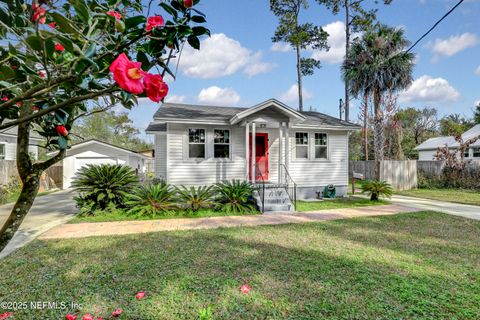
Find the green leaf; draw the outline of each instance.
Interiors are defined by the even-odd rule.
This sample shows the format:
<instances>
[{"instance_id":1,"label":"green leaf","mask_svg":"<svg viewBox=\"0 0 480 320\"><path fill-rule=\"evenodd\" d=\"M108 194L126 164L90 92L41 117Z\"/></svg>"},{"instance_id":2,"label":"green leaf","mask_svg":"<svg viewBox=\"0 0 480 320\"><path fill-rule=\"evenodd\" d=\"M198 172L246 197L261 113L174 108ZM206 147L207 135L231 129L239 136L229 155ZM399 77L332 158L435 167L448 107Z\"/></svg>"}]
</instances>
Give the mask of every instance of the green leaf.
<instances>
[{"instance_id":1,"label":"green leaf","mask_svg":"<svg viewBox=\"0 0 480 320\"><path fill-rule=\"evenodd\" d=\"M87 49L85 53L85 56L90 59L91 58L96 54L96 47L94 43L92 43Z\"/></svg>"},{"instance_id":2,"label":"green leaf","mask_svg":"<svg viewBox=\"0 0 480 320\"><path fill-rule=\"evenodd\" d=\"M48 57L52 58L54 54L55 50L55 44L51 39L47 39L49 40L46 40L45 45L46 52Z\"/></svg>"},{"instance_id":3,"label":"green leaf","mask_svg":"<svg viewBox=\"0 0 480 320\"><path fill-rule=\"evenodd\" d=\"M38 36L34 34L27 36L26 41L27 43L30 47L32 49L35 51L40 51L40 53L43 49L43 43L42 39Z\"/></svg>"},{"instance_id":4,"label":"green leaf","mask_svg":"<svg viewBox=\"0 0 480 320\"><path fill-rule=\"evenodd\" d=\"M165 11L171 15L176 19L178 18L178 14L176 10L172 7L165 3L160 3L160 5Z\"/></svg>"},{"instance_id":5,"label":"green leaf","mask_svg":"<svg viewBox=\"0 0 480 320\"><path fill-rule=\"evenodd\" d=\"M150 66L150 62L147 55L143 51L139 51L137 54L137 61L142 63L142 68L144 71L148 71Z\"/></svg>"},{"instance_id":6,"label":"green leaf","mask_svg":"<svg viewBox=\"0 0 480 320\"><path fill-rule=\"evenodd\" d=\"M144 24L146 21L146 20L145 16L135 16L133 17L132 17L125 19L125 25L127 29L137 28L140 24Z\"/></svg>"},{"instance_id":7,"label":"green leaf","mask_svg":"<svg viewBox=\"0 0 480 320\"><path fill-rule=\"evenodd\" d=\"M192 35L188 37L187 40L190 45L191 46L195 49L199 50L200 48L200 41L197 36Z\"/></svg>"},{"instance_id":8,"label":"green leaf","mask_svg":"<svg viewBox=\"0 0 480 320\"><path fill-rule=\"evenodd\" d=\"M191 21L192 21L196 23L205 23L206 21L205 17L197 15L191 17Z\"/></svg>"},{"instance_id":9,"label":"green leaf","mask_svg":"<svg viewBox=\"0 0 480 320\"><path fill-rule=\"evenodd\" d=\"M59 13L57 12L52 12L50 14L56 23L59 30L69 34L80 36L81 34L73 25L70 20L65 17Z\"/></svg>"},{"instance_id":10,"label":"green leaf","mask_svg":"<svg viewBox=\"0 0 480 320\"><path fill-rule=\"evenodd\" d=\"M63 149L67 149L68 147L68 142L66 138L62 136L59 136L58 139L58 144L59 148L63 150Z\"/></svg>"},{"instance_id":11,"label":"green leaf","mask_svg":"<svg viewBox=\"0 0 480 320\"><path fill-rule=\"evenodd\" d=\"M63 45L66 50L66 51L73 52L74 50L74 44L71 40L66 37L59 35L57 37L58 42Z\"/></svg>"},{"instance_id":12,"label":"green leaf","mask_svg":"<svg viewBox=\"0 0 480 320\"><path fill-rule=\"evenodd\" d=\"M9 50L10 55L14 56L17 55L17 51L15 47L9 42L8 44Z\"/></svg>"},{"instance_id":13,"label":"green leaf","mask_svg":"<svg viewBox=\"0 0 480 320\"><path fill-rule=\"evenodd\" d=\"M8 79L14 77L15 73L8 65L1 65L0 68L0 80L3 80Z\"/></svg>"},{"instance_id":14,"label":"green leaf","mask_svg":"<svg viewBox=\"0 0 480 320\"><path fill-rule=\"evenodd\" d=\"M193 32L193 34L197 36L208 35L210 36L210 30L202 26L197 26L192 28Z\"/></svg>"},{"instance_id":15,"label":"green leaf","mask_svg":"<svg viewBox=\"0 0 480 320\"><path fill-rule=\"evenodd\" d=\"M88 8L86 4L83 0L74 0L72 4L78 16L83 22L88 23L90 19L90 13Z\"/></svg>"}]
</instances>

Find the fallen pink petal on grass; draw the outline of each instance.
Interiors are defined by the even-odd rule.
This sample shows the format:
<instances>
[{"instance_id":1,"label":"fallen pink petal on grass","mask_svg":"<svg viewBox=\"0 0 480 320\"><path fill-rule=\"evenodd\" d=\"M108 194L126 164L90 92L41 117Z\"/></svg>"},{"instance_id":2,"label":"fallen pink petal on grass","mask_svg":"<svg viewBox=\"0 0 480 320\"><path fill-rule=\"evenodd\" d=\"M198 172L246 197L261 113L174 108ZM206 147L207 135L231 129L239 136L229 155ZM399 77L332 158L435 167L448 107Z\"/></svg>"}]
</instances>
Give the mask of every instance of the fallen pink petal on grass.
<instances>
[{"instance_id":1,"label":"fallen pink petal on grass","mask_svg":"<svg viewBox=\"0 0 480 320\"><path fill-rule=\"evenodd\" d=\"M136 299L140 300L144 298L145 296L145 292L143 291L141 291L137 293L135 297L136 297Z\"/></svg>"},{"instance_id":2,"label":"fallen pink petal on grass","mask_svg":"<svg viewBox=\"0 0 480 320\"><path fill-rule=\"evenodd\" d=\"M240 288L241 292L245 294L248 294L251 289L251 287L247 284L243 284Z\"/></svg>"},{"instance_id":3,"label":"fallen pink petal on grass","mask_svg":"<svg viewBox=\"0 0 480 320\"><path fill-rule=\"evenodd\" d=\"M124 311L120 308L118 308L118 309L112 312L112 316L115 317L116 317L120 316L123 312Z\"/></svg>"}]
</instances>

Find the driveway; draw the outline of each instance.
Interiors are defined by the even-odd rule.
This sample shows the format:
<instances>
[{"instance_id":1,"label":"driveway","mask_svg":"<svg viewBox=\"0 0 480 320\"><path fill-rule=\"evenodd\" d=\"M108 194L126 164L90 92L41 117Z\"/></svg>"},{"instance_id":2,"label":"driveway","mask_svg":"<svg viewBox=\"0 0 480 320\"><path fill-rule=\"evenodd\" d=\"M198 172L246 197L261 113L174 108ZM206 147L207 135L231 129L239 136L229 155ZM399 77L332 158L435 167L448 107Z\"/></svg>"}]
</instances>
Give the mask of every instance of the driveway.
<instances>
[{"instance_id":1,"label":"driveway","mask_svg":"<svg viewBox=\"0 0 480 320\"><path fill-rule=\"evenodd\" d=\"M25 218L22 224L17 232L6 248L0 254L1 259L12 252L28 243L46 231L54 227L62 224L73 218L76 211L73 199L74 193L69 190L55 192L48 195L37 197L30 211ZM0 224L3 224L12 210L13 204L0 206Z\"/></svg>"},{"instance_id":2,"label":"driveway","mask_svg":"<svg viewBox=\"0 0 480 320\"><path fill-rule=\"evenodd\" d=\"M432 200L421 198L409 197L396 195L391 198L392 203L403 206L408 207L424 210L443 212L448 214L460 216L473 219L480 220L480 206L460 204L449 202L445 202L436 200Z\"/></svg>"}]
</instances>

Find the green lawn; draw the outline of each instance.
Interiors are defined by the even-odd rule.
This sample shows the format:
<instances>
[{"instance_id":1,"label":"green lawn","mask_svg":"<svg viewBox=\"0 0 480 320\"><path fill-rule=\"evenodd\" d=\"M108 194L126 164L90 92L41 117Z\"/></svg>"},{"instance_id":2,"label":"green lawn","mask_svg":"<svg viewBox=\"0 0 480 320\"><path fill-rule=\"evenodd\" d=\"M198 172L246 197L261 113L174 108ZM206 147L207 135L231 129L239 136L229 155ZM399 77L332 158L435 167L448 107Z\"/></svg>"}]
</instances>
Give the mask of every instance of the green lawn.
<instances>
[{"instance_id":1,"label":"green lawn","mask_svg":"<svg viewBox=\"0 0 480 320\"><path fill-rule=\"evenodd\" d=\"M103 214L97 214L93 216L84 216L82 217L78 216L69 221L69 223L99 222L123 221L146 220L168 219L177 218L199 218L219 216L229 216L240 215L206 209L202 209L194 214L190 212L186 211L176 211L162 215L148 216L140 215L136 215L130 214L123 210L117 210ZM259 214L259 212L248 212L241 215L254 215Z\"/></svg>"},{"instance_id":2,"label":"green lawn","mask_svg":"<svg viewBox=\"0 0 480 320\"><path fill-rule=\"evenodd\" d=\"M34 242L0 262L0 301L47 301L74 302L82 305L80 312L88 312L108 318L111 311L121 306L125 313L118 319L198 319L199 310L210 308L214 319L478 319L480 312L480 222L439 213L425 212L390 216L349 219L316 223L261 227L169 232L122 236ZM28 310L15 310L15 319L62 319L70 310ZM140 289L147 292L146 299L138 301L133 297ZM239 289L246 282L252 289L249 294L242 294Z\"/></svg>"},{"instance_id":3,"label":"green lawn","mask_svg":"<svg viewBox=\"0 0 480 320\"><path fill-rule=\"evenodd\" d=\"M395 193L401 195L424 198L435 200L446 201L457 203L476 205L480 205L480 192L476 191L465 190L445 189L415 189L417 190L412 190L397 192Z\"/></svg>"},{"instance_id":4,"label":"green lawn","mask_svg":"<svg viewBox=\"0 0 480 320\"><path fill-rule=\"evenodd\" d=\"M306 211L311 211L327 209L334 209L345 208L360 207L389 204L389 202L382 200L375 202L370 201L369 199L357 197L348 197L344 198L337 198L333 200L313 201L297 201L297 211L303 212Z\"/></svg>"}]
</instances>

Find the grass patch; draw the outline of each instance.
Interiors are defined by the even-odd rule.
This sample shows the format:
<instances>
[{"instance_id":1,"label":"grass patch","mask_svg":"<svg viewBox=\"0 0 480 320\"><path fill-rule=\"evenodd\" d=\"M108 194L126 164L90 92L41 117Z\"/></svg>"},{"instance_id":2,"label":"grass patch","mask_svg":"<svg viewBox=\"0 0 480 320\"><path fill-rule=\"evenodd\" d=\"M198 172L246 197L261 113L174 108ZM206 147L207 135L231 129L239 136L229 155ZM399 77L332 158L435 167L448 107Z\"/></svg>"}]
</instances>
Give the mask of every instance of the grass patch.
<instances>
[{"instance_id":1,"label":"grass patch","mask_svg":"<svg viewBox=\"0 0 480 320\"><path fill-rule=\"evenodd\" d=\"M122 236L33 242L0 262L1 301L61 301L78 303L82 314L88 312L108 319L111 311L121 306L125 313L118 319L198 319L199 310L210 308L214 319L477 319L480 312L480 221L431 212L423 212L377 217L359 218L316 223L245 228L168 232ZM72 309L60 310L50 309L36 310L15 310L15 319L62 319ZM145 299L138 302L133 296L142 289L148 293ZM242 294L239 289L246 282L253 288L248 295Z\"/></svg>"},{"instance_id":2,"label":"grass patch","mask_svg":"<svg viewBox=\"0 0 480 320\"><path fill-rule=\"evenodd\" d=\"M316 201L297 201L297 211L303 212L306 211L312 211L328 209L335 209L346 208L361 207L377 205L382 205L389 204L389 202L384 200L373 202L366 198L354 197L347 197L343 198L338 198L330 200Z\"/></svg>"},{"instance_id":3,"label":"grass patch","mask_svg":"<svg viewBox=\"0 0 480 320\"><path fill-rule=\"evenodd\" d=\"M477 191L464 190L448 189L415 189L417 190L399 191L395 193L402 195L414 197L424 198L434 200L445 201L464 204L476 205L480 205L480 193Z\"/></svg>"},{"instance_id":4,"label":"grass patch","mask_svg":"<svg viewBox=\"0 0 480 320\"><path fill-rule=\"evenodd\" d=\"M85 223L122 221L149 220L169 219L176 218L200 218L220 216L237 216L241 214L228 213L206 209L201 209L195 213L183 210L173 211L165 213L165 215L148 215L150 216L130 214L123 210L115 210L103 213L101 211L97 211L94 216L77 216L67 223ZM259 212L247 212L240 215L254 215L259 214Z\"/></svg>"}]
</instances>

